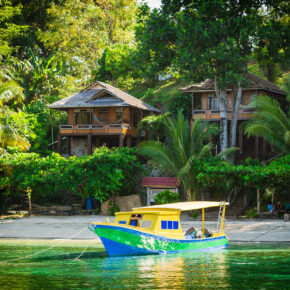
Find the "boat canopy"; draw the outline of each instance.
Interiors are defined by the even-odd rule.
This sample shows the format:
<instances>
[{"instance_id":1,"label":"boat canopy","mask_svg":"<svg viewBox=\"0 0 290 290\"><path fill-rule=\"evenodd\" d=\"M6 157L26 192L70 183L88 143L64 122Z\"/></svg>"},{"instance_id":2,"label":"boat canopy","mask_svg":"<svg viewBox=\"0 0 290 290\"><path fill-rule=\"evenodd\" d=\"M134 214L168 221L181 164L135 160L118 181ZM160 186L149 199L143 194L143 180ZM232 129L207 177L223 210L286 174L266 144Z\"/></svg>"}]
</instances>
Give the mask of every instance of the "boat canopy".
<instances>
[{"instance_id":1,"label":"boat canopy","mask_svg":"<svg viewBox=\"0 0 290 290\"><path fill-rule=\"evenodd\" d=\"M225 205L229 205L229 203L227 202L223 202L203 201L194 201L192 202L183 202L167 204L150 206L137 208L133 208L134 211L148 210L153 211L157 211L160 209L167 209L185 211L196 210L205 208L216 207L224 206Z\"/></svg>"}]
</instances>

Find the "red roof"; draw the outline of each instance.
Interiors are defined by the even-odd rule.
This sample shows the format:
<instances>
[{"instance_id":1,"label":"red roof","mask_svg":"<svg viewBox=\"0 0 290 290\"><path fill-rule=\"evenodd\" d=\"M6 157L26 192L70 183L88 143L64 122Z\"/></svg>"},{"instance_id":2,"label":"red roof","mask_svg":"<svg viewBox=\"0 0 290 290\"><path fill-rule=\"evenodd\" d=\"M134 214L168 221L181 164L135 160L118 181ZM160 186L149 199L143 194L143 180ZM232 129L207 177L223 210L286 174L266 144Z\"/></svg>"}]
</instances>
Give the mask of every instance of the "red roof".
<instances>
[{"instance_id":1,"label":"red roof","mask_svg":"<svg viewBox=\"0 0 290 290\"><path fill-rule=\"evenodd\" d=\"M161 186L170 187L177 187L179 186L179 182L178 178L174 177L144 177L142 181L142 186L148 186L155 187L153 186L163 187Z\"/></svg>"}]
</instances>

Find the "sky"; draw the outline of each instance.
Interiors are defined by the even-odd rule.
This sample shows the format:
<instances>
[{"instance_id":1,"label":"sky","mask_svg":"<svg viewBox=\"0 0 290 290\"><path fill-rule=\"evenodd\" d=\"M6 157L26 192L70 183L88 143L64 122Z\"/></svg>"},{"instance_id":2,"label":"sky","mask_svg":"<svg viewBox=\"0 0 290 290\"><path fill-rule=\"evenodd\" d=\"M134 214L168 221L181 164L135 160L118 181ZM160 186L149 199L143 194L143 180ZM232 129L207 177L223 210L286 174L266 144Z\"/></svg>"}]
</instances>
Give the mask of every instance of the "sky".
<instances>
[{"instance_id":1,"label":"sky","mask_svg":"<svg viewBox=\"0 0 290 290\"><path fill-rule=\"evenodd\" d=\"M149 7L152 9L156 8L160 8L161 4L161 0L145 0L145 2L147 2Z\"/></svg>"}]
</instances>

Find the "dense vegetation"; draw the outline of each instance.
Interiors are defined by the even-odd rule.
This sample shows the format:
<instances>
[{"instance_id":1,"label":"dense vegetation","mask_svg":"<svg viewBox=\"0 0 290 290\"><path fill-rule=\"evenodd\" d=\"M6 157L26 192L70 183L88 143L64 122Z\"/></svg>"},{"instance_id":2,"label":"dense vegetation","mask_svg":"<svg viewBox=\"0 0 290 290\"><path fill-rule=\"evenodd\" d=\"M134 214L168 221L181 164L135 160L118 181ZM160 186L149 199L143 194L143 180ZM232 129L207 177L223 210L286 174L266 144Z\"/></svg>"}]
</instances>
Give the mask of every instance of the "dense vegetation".
<instances>
[{"instance_id":1,"label":"dense vegetation","mask_svg":"<svg viewBox=\"0 0 290 290\"><path fill-rule=\"evenodd\" d=\"M251 71L281 86L289 98L290 94L289 67L289 3L284 0L263 0L237 1L215 0L210 1L198 0L183 1L173 0L163 0L161 9L151 11L146 3L139 4L134 0L86 0L38 1L0 0L0 155L0 192L2 202L8 197L12 199L31 188L34 201L45 195L59 202L66 191L83 197L94 196L101 201L114 194L133 193L133 183L141 169L132 151L125 149L99 149L91 156L65 159L54 153L58 130L58 117L64 123L67 115L47 109L47 104L76 92L95 80L108 82L151 104L171 113L171 117L166 116L148 117L140 122L140 127L149 131L151 140L139 148L154 164L167 169L166 174L179 176L188 195L188 199L192 199L198 191L215 189L215 194L240 186L263 189L274 187L284 192L289 172L289 155L267 165L233 165L228 162L210 156L212 143L220 144L221 149L227 148L227 122L221 122L218 142L207 125L197 120L191 132L186 132L188 126L185 120L191 119L191 96L178 93L178 88L187 83L202 81L210 77L215 79L218 96L222 105L227 103L225 89L230 88L234 92L233 111L239 109L242 87L247 85L246 72ZM247 134L261 136L272 144L277 154L289 154L289 112L284 112L274 101L255 100L258 109L256 121L248 124L246 128ZM230 146L235 146L236 114L232 114ZM169 166L161 159L168 153ZM181 108L185 117L180 116L175 120ZM167 80L157 81L164 76L170 76ZM225 105L220 110L225 113Z\"/></svg>"}]
</instances>

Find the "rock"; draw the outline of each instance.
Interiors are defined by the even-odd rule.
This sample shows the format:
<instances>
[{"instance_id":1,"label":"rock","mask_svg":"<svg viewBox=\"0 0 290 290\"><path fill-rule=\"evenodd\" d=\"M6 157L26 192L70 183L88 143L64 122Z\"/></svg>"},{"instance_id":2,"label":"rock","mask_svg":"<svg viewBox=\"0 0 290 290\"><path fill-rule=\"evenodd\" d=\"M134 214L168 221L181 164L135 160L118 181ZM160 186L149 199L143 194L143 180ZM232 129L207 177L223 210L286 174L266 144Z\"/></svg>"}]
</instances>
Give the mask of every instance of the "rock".
<instances>
[{"instance_id":1,"label":"rock","mask_svg":"<svg viewBox=\"0 0 290 290\"><path fill-rule=\"evenodd\" d=\"M139 195L135 194L136 195L124 196L116 197L115 200L115 204L119 206L121 212L126 211L130 211L135 207L141 207L142 205L141 200ZM109 215L109 210L111 206L109 203L110 203L110 200L107 200L101 204L101 215Z\"/></svg>"}]
</instances>

